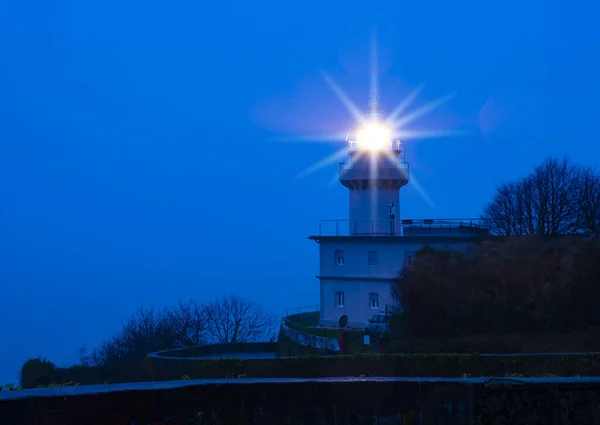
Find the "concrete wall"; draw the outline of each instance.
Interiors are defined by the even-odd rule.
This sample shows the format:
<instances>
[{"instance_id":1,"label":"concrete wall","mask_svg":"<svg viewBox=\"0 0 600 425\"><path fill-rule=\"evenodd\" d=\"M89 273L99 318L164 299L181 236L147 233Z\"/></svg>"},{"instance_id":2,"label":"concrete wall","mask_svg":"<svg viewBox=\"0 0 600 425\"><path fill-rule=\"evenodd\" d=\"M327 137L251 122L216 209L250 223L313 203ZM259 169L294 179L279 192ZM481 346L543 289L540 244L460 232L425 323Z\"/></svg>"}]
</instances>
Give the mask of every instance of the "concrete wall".
<instances>
[{"instance_id":1,"label":"concrete wall","mask_svg":"<svg viewBox=\"0 0 600 425\"><path fill-rule=\"evenodd\" d=\"M195 424L199 425L240 424L284 425L289 424L388 424L393 425L462 424L588 424L597 423L600 416L600 383L598 378L471 378L467 379L437 378L373 378L270 379L246 379L196 380L85 386L65 388L15 391L12 395L0 393L0 424L72 425Z\"/></svg>"},{"instance_id":2,"label":"concrete wall","mask_svg":"<svg viewBox=\"0 0 600 425\"><path fill-rule=\"evenodd\" d=\"M365 322L376 312L385 310L386 304L392 305L393 301L390 291L390 284L399 274L412 255L425 244L440 248L466 250L473 242L463 238L403 237L330 237L320 239L320 307L321 311L320 324L324 326L336 325L341 315L346 314L352 327L364 327ZM379 294L379 308L370 308L369 293ZM337 306L335 292L344 292L344 307ZM369 264L369 251L377 251L377 265ZM343 265L338 264L335 251L343 251L344 260Z\"/></svg>"}]
</instances>

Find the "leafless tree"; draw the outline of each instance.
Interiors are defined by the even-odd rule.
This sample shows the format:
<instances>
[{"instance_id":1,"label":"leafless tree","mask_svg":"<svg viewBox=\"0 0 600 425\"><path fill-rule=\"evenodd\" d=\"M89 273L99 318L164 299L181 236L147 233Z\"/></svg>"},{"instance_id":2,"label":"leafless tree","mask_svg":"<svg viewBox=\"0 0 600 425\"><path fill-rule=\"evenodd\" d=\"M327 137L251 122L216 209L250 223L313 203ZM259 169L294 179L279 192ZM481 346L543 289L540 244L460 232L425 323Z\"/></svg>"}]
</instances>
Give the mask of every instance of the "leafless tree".
<instances>
[{"instance_id":1,"label":"leafless tree","mask_svg":"<svg viewBox=\"0 0 600 425\"><path fill-rule=\"evenodd\" d=\"M103 342L99 347L94 350L89 358L89 362L94 365L108 366L126 363L143 359L148 353L173 347L179 342L175 324L168 310L152 308L148 309L142 307L130 318L123 324L123 328L109 339Z\"/></svg>"},{"instance_id":2,"label":"leafless tree","mask_svg":"<svg viewBox=\"0 0 600 425\"><path fill-rule=\"evenodd\" d=\"M174 346L176 348L200 345L205 343L207 340L208 310L205 304L201 304L191 299L188 303L179 302L175 308L169 310L168 314L176 340Z\"/></svg>"},{"instance_id":3,"label":"leafless tree","mask_svg":"<svg viewBox=\"0 0 600 425\"><path fill-rule=\"evenodd\" d=\"M200 345L209 342L250 342L268 340L274 341L278 331L277 320L260 305L235 296L225 296L208 304L204 304L191 300L186 303L180 302L172 308L159 309L155 308L141 308L123 324L121 329L88 355L83 346L80 352L80 364L92 366L113 366L134 363L141 360L149 353L162 350Z\"/></svg>"},{"instance_id":4,"label":"leafless tree","mask_svg":"<svg viewBox=\"0 0 600 425\"><path fill-rule=\"evenodd\" d=\"M533 199L538 226L537 233L553 235L557 234L574 233L575 227L574 200L573 196L577 182L577 168L569 162L567 158L558 159L549 158L536 168L531 176L535 195Z\"/></svg>"},{"instance_id":5,"label":"leafless tree","mask_svg":"<svg viewBox=\"0 0 600 425\"><path fill-rule=\"evenodd\" d=\"M574 195L577 227L580 232L590 234L594 237L598 237L600 233L600 175L594 167L582 167L578 172L576 189Z\"/></svg>"},{"instance_id":6,"label":"leafless tree","mask_svg":"<svg viewBox=\"0 0 600 425\"><path fill-rule=\"evenodd\" d=\"M489 224L493 234L509 236L538 234L543 235L551 235L577 232L576 194L579 183L579 168L571 164L567 158L558 159L554 158L549 158L540 165L529 175L513 183L504 184L499 188L489 204L484 209L483 216Z\"/></svg>"},{"instance_id":7,"label":"leafless tree","mask_svg":"<svg viewBox=\"0 0 600 425\"><path fill-rule=\"evenodd\" d=\"M208 317L208 332L212 339L219 343L240 342L252 342L268 340L272 337L273 329L273 323L277 323L276 319L271 314L258 304L233 295L227 295L216 300L207 305Z\"/></svg>"}]
</instances>

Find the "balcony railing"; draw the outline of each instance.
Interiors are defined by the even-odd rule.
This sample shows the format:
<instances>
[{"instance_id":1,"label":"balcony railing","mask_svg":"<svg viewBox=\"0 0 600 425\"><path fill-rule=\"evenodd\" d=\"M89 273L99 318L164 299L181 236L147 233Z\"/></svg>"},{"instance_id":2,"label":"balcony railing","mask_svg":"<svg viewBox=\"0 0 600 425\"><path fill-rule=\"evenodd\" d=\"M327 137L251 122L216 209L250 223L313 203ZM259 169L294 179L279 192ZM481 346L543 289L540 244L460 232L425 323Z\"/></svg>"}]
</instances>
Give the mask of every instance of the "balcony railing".
<instances>
[{"instance_id":1,"label":"balcony railing","mask_svg":"<svg viewBox=\"0 0 600 425\"><path fill-rule=\"evenodd\" d=\"M384 219L382 220L324 220L319 222L319 236L452 236L475 237L489 234L489 227L482 219Z\"/></svg>"},{"instance_id":2,"label":"balcony railing","mask_svg":"<svg viewBox=\"0 0 600 425\"><path fill-rule=\"evenodd\" d=\"M390 142L385 145L384 149L399 152L402 150L402 142L398 140L393 141L391 139ZM348 147L351 152L361 150L361 148L359 144L354 140L349 140L348 143Z\"/></svg>"},{"instance_id":3,"label":"balcony railing","mask_svg":"<svg viewBox=\"0 0 600 425\"><path fill-rule=\"evenodd\" d=\"M377 167L388 168L392 169L396 168L406 170L410 169L409 164L410 163L400 160L392 162L388 160L386 161L382 161L377 163ZM366 165L350 161L344 162L339 163L340 168L340 172L344 172L343 171L357 168L357 166L362 167Z\"/></svg>"}]
</instances>

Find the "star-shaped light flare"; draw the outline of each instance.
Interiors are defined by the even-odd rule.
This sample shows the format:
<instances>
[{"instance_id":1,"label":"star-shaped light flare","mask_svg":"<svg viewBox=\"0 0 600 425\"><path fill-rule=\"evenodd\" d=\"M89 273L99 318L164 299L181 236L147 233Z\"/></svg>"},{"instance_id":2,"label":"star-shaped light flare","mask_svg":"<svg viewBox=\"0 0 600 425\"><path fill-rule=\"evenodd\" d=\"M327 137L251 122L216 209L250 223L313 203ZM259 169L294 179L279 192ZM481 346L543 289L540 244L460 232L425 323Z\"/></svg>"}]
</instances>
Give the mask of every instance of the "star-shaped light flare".
<instances>
[{"instance_id":1,"label":"star-shaped light flare","mask_svg":"<svg viewBox=\"0 0 600 425\"><path fill-rule=\"evenodd\" d=\"M345 140L345 146L331 155L319 161L298 174L297 178L305 177L332 163L339 162L348 155L348 142L357 144L361 149L351 157L350 162L346 167L351 167L361 156L375 151L389 157L391 163L399 163L392 150L385 147L392 145L392 140L399 140L404 141L412 139L437 138L457 134L446 131L435 131L423 129L411 129L407 126L443 104L453 98L454 94L447 95L424 105L411 112L406 111L422 91L423 85L418 87L410 93L406 97L389 115L382 119L378 106L378 84L377 47L374 38L371 45L371 72L370 78L371 100L368 113L364 114L337 83L326 72L321 72L324 79L333 92L346 108L356 123L356 129L344 137L340 134L328 134L316 136L280 138L281 141L325 142ZM420 195L430 206L435 207L433 202L411 172L412 185ZM337 173L329 184L337 182L339 177ZM354 141L348 140L352 132L354 136ZM361 137L364 141L361 146Z\"/></svg>"}]
</instances>

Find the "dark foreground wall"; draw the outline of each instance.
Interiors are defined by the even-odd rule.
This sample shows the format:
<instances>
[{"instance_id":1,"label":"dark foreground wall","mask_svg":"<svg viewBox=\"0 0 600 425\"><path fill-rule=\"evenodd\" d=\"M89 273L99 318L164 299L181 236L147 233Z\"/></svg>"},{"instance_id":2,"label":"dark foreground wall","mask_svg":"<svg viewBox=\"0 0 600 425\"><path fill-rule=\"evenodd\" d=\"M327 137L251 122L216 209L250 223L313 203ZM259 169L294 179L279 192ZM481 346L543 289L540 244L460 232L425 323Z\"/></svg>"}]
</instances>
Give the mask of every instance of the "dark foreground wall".
<instances>
[{"instance_id":1,"label":"dark foreground wall","mask_svg":"<svg viewBox=\"0 0 600 425\"><path fill-rule=\"evenodd\" d=\"M323 424L479 424L496 423L519 424L547 423L558 424L597 424L600 401L600 378L547 378L494 379L474 378L468 379L402 378L345 378L283 379L243 379L157 382L39 389L0 393L0 424L7 425L85 424L89 425L202 424L206 425L253 424Z\"/></svg>"}]
</instances>

